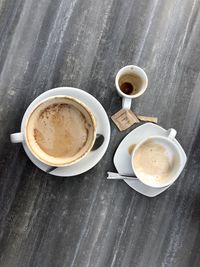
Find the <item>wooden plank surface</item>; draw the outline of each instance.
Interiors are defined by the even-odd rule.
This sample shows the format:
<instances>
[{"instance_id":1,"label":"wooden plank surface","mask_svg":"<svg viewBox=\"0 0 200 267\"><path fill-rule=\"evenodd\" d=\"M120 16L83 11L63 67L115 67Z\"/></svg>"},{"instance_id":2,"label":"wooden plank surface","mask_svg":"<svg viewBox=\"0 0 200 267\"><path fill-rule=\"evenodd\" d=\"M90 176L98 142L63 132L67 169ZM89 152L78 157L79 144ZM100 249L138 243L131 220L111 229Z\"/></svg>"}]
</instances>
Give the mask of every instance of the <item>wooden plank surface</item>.
<instances>
[{"instance_id":1,"label":"wooden plank surface","mask_svg":"<svg viewBox=\"0 0 200 267\"><path fill-rule=\"evenodd\" d=\"M0 267L7 267L122 267L199 267L200 257L200 98L200 2L196 0L90 0L86 1L78 0L0 0ZM178 138L189 157L187 165L180 178L165 192L156 198L150 199L135 192L122 181L106 181L106 170L114 171L112 157L119 143L135 126L120 133L111 121L112 134L108 151L98 165L86 173L72 178L56 178L39 170L31 163L20 145L11 145L9 139L9 134L18 131L23 114L31 101L40 94L48 89L60 86L71 86L83 89L96 97L103 105L110 117L121 108L121 100L115 91L114 78L119 68L129 64L135 64L145 69L149 79L149 86L144 95L133 101L132 108L137 114L158 117L159 124L166 128L174 127L178 133Z\"/></svg>"}]
</instances>

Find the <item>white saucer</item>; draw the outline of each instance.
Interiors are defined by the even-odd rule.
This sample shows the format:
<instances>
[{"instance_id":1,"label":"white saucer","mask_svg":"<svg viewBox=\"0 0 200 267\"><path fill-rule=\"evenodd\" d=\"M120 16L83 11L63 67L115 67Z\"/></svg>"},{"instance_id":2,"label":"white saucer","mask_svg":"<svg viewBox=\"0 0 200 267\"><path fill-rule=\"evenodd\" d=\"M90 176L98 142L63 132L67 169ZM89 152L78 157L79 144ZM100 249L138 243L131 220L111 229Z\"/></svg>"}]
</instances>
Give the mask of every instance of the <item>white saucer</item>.
<instances>
[{"instance_id":1,"label":"white saucer","mask_svg":"<svg viewBox=\"0 0 200 267\"><path fill-rule=\"evenodd\" d=\"M96 119L97 125L97 133L101 134L105 137L103 144L96 150L90 152L87 156L77 163L71 166L63 167L59 167L49 173L53 175L65 177L71 176L78 175L87 171L96 165L101 159L105 153L107 149L110 139L110 125L108 117L104 109L98 100L88 93L82 90L70 87L59 87L47 91L42 94L35 99L29 106L26 111L23 118L21 126L21 131L24 132L24 128L26 119L28 115L32 109L37 103L46 98L51 96L58 95L62 95L71 96L75 97L83 102L90 108L94 115ZM36 158L32 154L27 147L25 143L23 143L24 150L30 159L37 167L46 172L49 167L45 164L41 162Z\"/></svg>"},{"instance_id":2,"label":"white saucer","mask_svg":"<svg viewBox=\"0 0 200 267\"><path fill-rule=\"evenodd\" d=\"M147 123L145 124L140 126L135 129L126 136L119 145L115 153L113 160L118 173L126 175L134 175L131 165L131 158L128 152L128 149L131 144L136 144L145 138L156 135L165 136L167 136L167 130L166 130L159 126L152 123ZM144 195L149 197L153 197L158 195L167 189L170 185L166 187L160 188L153 188L145 185L141 182L139 180L135 180L131 181L126 179L123 180L132 188L138 192ZM175 138L175 141L179 148L181 153L181 156L183 160L183 166L185 165L187 158L185 153L183 149L177 140Z\"/></svg>"}]
</instances>

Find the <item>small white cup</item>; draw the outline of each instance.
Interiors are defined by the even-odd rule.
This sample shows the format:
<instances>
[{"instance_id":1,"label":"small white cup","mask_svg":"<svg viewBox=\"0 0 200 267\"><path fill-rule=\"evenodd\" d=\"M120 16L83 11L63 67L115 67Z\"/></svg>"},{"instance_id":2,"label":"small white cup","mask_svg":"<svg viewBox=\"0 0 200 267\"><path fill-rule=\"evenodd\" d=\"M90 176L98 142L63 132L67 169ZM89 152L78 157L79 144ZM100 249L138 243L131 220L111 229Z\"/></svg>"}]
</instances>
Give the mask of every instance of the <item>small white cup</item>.
<instances>
[{"instance_id":1,"label":"small white cup","mask_svg":"<svg viewBox=\"0 0 200 267\"><path fill-rule=\"evenodd\" d=\"M138 143L132 152L131 156L131 160L132 168L135 174L140 181L144 184L151 187L156 188L161 188L169 185L173 183L179 176L183 169L185 163L183 161L181 156L181 152L179 148L175 142L174 141L176 134L177 133L175 129L170 129L169 128L167 137L161 136L152 136L142 140L142 141ZM164 148L171 150L177 160L171 175L167 180L167 181L160 182L159 184L152 181L151 182L144 179L138 174L137 168L134 167L133 160L136 152L141 146L143 144L150 139L156 143L162 144Z\"/></svg>"},{"instance_id":2,"label":"small white cup","mask_svg":"<svg viewBox=\"0 0 200 267\"><path fill-rule=\"evenodd\" d=\"M131 107L131 103L133 98L136 98L143 94L145 92L148 85L148 79L146 74L143 69L137 66L133 65L127 65L119 70L116 76L115 81L115 85L119 95L122 97L122 108L125 109L130 109ZM142 81L141 86L138 91L137 93L134 93L130 95L126 94L120 89L119 82L120 78L125 75L130 75L132 74L140 77Z\"/></svg>"}]
</instances>

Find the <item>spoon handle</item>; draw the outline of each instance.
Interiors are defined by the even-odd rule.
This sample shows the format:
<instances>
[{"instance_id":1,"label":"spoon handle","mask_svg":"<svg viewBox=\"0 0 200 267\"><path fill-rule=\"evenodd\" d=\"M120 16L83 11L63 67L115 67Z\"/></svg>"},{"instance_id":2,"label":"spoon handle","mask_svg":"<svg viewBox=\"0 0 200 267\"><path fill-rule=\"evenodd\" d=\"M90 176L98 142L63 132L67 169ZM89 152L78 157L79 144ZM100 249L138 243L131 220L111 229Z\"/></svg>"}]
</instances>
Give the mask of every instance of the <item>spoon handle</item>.
<instances>
[{"instance_id":1,"label":"spoon handle","mask_svg":"<svg viewBox=\"0 0 200 267\"><path fill-rule=\"evenodd\" d=\"M137 177L131 176L122 175L118 173L112 172L107 172L108 176L107 179L120 179L118 180L122 179L135 180L137 180Z\"/></svg>"}]
</instances>

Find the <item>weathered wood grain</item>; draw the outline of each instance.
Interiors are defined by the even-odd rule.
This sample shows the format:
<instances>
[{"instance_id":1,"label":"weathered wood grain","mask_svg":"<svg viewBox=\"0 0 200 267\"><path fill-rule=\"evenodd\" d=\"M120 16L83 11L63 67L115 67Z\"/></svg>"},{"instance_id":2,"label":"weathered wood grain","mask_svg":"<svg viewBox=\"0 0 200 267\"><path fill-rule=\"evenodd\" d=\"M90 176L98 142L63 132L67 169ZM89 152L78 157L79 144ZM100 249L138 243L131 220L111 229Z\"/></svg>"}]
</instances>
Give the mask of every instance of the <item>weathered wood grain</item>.
<instances>
[{"instance_id":1,"label":"weathered wood grain","mask_svg":"<svg viewBox=\"0 0 200 267\"><path fill-rule=\"evenodd\" d=\"M100 0L55 0L0 0L0 267L7 267L130 267L189 267L198 267L200 260L200 100L200 0ZM137 64L145 69L149 79L149 85L145 94L133 102L132 107L136 114L157 116L161 125L166 128L173 127L177 129L179 139L189 157L187 165L179 180L164 193L152 200L135 192L121 181L106 181L106 170L115 170L112 161L113 153L122 139L131 129L120 133L112 123L112 135L110 145L106 154L99 164L85 174L71 178L56 178L42 172L29 161L20 145L10 145L9 134L19 130L21 119L29 103L38 95L48 89L59 86L72 86L80 88L94 95L103 105L110 116L120 109L121 101L115 92L114 78L119 68L128 64Z\"/></svg>"}]
</instances>

